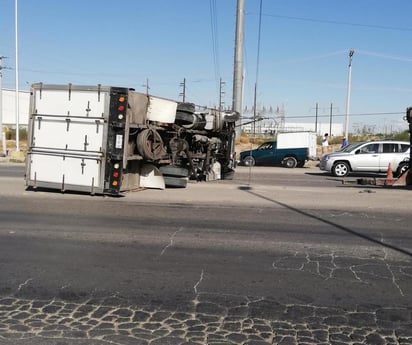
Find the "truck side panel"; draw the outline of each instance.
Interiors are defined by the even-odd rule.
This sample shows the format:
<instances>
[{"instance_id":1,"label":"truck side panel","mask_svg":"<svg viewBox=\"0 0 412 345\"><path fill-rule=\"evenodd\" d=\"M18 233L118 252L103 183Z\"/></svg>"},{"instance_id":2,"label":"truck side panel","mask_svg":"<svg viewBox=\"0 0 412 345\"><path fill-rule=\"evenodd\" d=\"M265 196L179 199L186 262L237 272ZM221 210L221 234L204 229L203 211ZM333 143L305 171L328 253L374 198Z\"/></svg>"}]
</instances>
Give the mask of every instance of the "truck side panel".
<instances>
[{"instance_id":1,"label":"truck side panel","mask_svg":"<svg viewBox=\"0 0 412 345\"><path fill-rule=\"evenodd\" d=\"M40 185L44 182L48 183L50 187L54 184L58 185L63 190L67 189L67 185L75 185L93 188L96 190L101 189L102 185L101 172L99 160L88 157L73 157L60 154L55 154L38 152L31 154L30 180L36 183L36 186Z\"/></svg>"},{"instance_id":2,"label":"truck side panel","mask_svg":"<svg viewBox=\"0 0 412 345\"><path fill-rule=\"evenodd\" d=\"M95 117L102 118L105 111L105 104L107 93L102 90L78 90L74 89L58 90L45 89L37 88L35 92L35 110L38 114L68 116Z\"/></svg>"},{"instance_id":3,"label":"truck side panel","mask_svg":"<svg viewBox=\"0 0 412 345\"><path fill-rule=\"evenodd\" d=\"M276 149L274 156L276 159L276 161L281 163L286 157L293 157L297 159L299 161L305 161L307 157L307 153L308 149L304 147L305 148L281 149Z\"/></svg>"},{"instance_id":4,"label":"truck side panel","mask_svg":"<svg viewBox=\"0 0 412 345\"><path fill-rule=\"evenodd\" d=\"M33 136L31 144L32 148L41 149L49 149L67 151L79 151L85 154L97 154L101 152L104 132L104 119L100 118L74 118L59 116L41 115L33 114Z\"/></svg>"},{"instance_id":5,"label":"truck side panel","mask_svg":"<svg viewBox=\"0 0 412 345\"><path fill-rule=\"evenodd\" d=\"M150 96L149 99L149 103L147 112L147 116L148 120L152 121L156 121L166 123L174 123L175 121L177 105L177 102L156 97Z\"/></svg>"}]
</instances>

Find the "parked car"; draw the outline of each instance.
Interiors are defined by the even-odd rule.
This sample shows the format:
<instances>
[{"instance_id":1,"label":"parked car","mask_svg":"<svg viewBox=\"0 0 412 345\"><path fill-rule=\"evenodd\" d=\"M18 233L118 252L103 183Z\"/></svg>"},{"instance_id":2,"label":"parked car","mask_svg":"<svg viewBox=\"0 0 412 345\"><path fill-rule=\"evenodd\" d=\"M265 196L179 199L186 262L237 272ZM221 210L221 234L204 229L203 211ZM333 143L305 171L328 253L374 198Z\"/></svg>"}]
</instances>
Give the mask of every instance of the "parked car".
<instances>
[{"instance_id":1,"label":"parked car","mask_svg":"<svg viewBox=\"0 0 412 345\"><path fill-rule=\"evenodd\" d=\"M371 141L352 144L339 151L323 155L320 162L319 169L331 173L337 177L344 177L353 172L363 172L384 173L388 171L389 162L391 165L394 176L398 176L408 169L409 165L409 151L410 143L404 141L382 140L380 141Z\"/></svg>"}]
</instances>

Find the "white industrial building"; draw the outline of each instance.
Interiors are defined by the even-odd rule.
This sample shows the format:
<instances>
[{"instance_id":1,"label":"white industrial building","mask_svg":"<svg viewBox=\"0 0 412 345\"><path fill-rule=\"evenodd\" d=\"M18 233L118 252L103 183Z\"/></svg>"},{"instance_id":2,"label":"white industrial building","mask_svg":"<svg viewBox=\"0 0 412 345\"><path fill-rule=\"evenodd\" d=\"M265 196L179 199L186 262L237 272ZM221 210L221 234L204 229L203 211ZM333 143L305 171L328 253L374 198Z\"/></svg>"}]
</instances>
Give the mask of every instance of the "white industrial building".
<instances>
[{"instance_id":1,"label":"white industrial building","mask_svg":"<svg viewBox=\"0 0 412 345\"><path fill-rule=\"evenodd\" d=\"M2 123L4 127L15 128L16 124L16 94L15 90L6 89L2 89L0 93L1 101L1 109L0 115L2 119ZM29 114L30 92L28 91L19 91L18 96L19 117L18 121L20 127L27 127L28 125Z\"/></svg>"},{"instance_id":2,"label":"white industrial building","mask_svg":"<svg viewBox=\"0 0 412 345\"><path fill-rule=\"evenodd\" d=\"M254 109L245 107L243 112L242 129L245 133L267 136L272 136L279 132L292 131L308 131L315 132L318 136L322 136L326 133L332 136L343 136L343 123L331 122L329 117L321 117L316 120L313 116L313 122L292 122L288 120L283 104L280 108L279 105L276 109L272 107L262 107L256 110L256 116L254 113Z\"/></svg>"},{"instance_id":3,"label":"white industrial building","mask_svg":"<svg viewBox=\"0 0 412 345\"><path fill-rule=\"evenodd\" d=\"M252 134L268 136L272 136L278 132L293 131L308 131L315 132L319 136L323 136L326 132L331 136L343 136L343 123L332 123L332 125L328 122L318 122L315 126L315 123L307 123L289 122L286 120L280 123L273 120L267 120L265 119L260 121L256 121L254 125L253 123L246 123L250 121L245 120L246 124L242 126L243 131L249 134Z\"/></svg>"}]
</instances>

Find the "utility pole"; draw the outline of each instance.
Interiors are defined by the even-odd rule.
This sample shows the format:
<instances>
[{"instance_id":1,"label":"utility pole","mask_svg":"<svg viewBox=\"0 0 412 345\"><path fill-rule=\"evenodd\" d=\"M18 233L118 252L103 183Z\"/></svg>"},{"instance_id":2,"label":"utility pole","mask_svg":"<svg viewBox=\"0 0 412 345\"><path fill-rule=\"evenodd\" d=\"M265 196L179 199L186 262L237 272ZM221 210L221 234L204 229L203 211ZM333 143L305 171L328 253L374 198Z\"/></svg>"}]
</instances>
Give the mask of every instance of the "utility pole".
<instances>
[{"instance_id":1,"label":"utility pole","mask_svg":"<svg viewBox=\"0 0 412 345\"><path fill-rule=\"evenodd\" d=\"M1 56L0 54L0 136L2 141L3 155L5 156L7 151L6 148L6 144L5 135L3 132L3 114L2 95L2 70L3 68L2 63L4 56Z\"/></svg>"},{"instance_id":2,"label":"utility pole","mask_svg":"<svg viewBox=\"0 0 412 345\"><path fill-rule=\"evenodd\" d=\"M149 95L149 88L150 90L149 84L149 80L147 77L146 82L146 84L141 85L146 88L146 94Z\"/></svg>"},{"instance_id":3,"label":"utility pole","mask_svg":"<svg viewBox=\"0 0 412 345\"><path fill-rule=\"evenodd\" d=\"M354 54L354 50L352 48L349 52L349 66L348 77L347 96L346 108L345 127L345 136L348 140L349 120L350 105L351 85L352 63L352 59Z\"/></svg>"},{"instance_id":4,"label":"utility pole","mask_svg":"<svg viewBox=\"0 0 412 345\"><path fill-rule=\"evenodd\" d=\"M332 119L333 107L333 103L331 103L330 108L330 117L329 130L329 134L332 135Z\"/></svg>"},{"instance_id":5,"label":"utility pole","mask_svg":"<svg viewBox=\"0 0 412 345\"><path fill-rule=\"evenodd\" d=\"M182 83L180 83L181 88L182 86L182 92L178 95L181 96L182 96L182 100L184 104L186 96L186 79L184 78Z\"/></svg>"},{"instance_id":6,"label":"utility pole","mask_svg":"<svg viewBox=\"0 0 412 345\"><path fill-rule=\"evenodd\" d=\"M318 103L316 103L316 107L315 110L316 108L315 117L315 132L317 135L317 131L318 117Z\"/></svg>"},{"instance_id":7,"label":"utility pole","mask_svg":"<svg viewBox=\"0 0 412 345\"><path fill-rule=\"evenodd\" d=\"M240 114L240 123L242 119L242 109L243 87L243 52L244 30L244 14L245 0L237 0L236 32L235 37L235 47L234 66L233 89L233 97L232 110ZM236 135L240 137L241 129L239 124L236 131Z\"/></svg>"},{"instance_id":8,"label":"utility pole","mask_svg":"<svg viewBox=\"0 0 412 345\"><path fill-rule=\"evenodd\" d=\"M223 107L221 106L225 103L222 100L222 96L226 93L223 90L223 86L225 85L225 81L224 83L220 77L219 90L219 111L221 112Z\"/></svg>"},{"instance_id":9,"label":"utility pole","mask_svg":"<svg viewBox=\"0 0 412 345\"><path fill-rule=\"evenodd\" d=\"M253 115L253 136L255 139L256 135L256 129L257 111L257 85L255 82L254 91L254 98Z\"/></svg>"}]
</instances>

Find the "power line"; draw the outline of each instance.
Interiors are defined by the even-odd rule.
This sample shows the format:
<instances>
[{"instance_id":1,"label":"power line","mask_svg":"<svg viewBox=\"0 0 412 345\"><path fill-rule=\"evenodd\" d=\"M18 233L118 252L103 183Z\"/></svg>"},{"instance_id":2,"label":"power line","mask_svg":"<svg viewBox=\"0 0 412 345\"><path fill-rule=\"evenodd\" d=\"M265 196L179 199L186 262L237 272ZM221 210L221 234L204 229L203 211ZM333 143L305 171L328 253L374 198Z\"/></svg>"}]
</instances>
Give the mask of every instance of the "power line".
<instances>
[{"instance_id":1,"label":"power line","mask_svg":"<svg viewBox=\"0 0 412 345\"><path fill-rule=\"evenodd\" d=\"M260 9L258 33L257 48L257 52L256 71L256 78L254 92L254 117L255 119L257 115L256 112L256 107L257 89L258 81L259 69L260 61L259 63L260 58L260 54L261 36L261 28L262 10L263 0L260 0ZM255 133L255 121L253 124L253 133Z\"/></svg>"},{"instance_id":2,"label":"power line","mask_svg":"<svg viewBox=\"0 0 412 345\"><path fill-rule=\"evenodd\" d=\"M351 116L376 116L395 115L405 115L405 111L400 111L398 112L393 112L373 113L351 113ZM291 115L293 116L288 115L287 118L290 119L297 118L295 119L309 118L307 119L313 118L317 115ZM347 115L345 114L334 114L333 117L344 117ZM328 114L324 114L326 115L318 115L318 117L327 117L331 116Z\"/></svg>"},{"instance_id":3,"label":"power line","mask_svg":"<svg viewBox=\"0 0 412 345\"><path fill-rule=\"evenodd\" d=\"M259 21L258 32L257 49L257 53L256 72L256 86L258 82L259 69L260 59L260 55L261 37L261 28L262 16L262 12L263 0L260 0L260 4Z\"/></svg>"},{"instance_id":4,"label":"power line","mask_svg":"<svg viewBox=\"0 0 412 345\"><path fill-rule=\"evenodd\" d=\"M401 56L397 56L379 53L378 52L374 52L362 50L361 50L356 51L362 55L364 55L378 57L388 59L406 62L412 62L412 58L408 57Z\"/></svg>"},{"instance_id":5,"label":"power line","mask_svg":"<svg viewBox=\"0 0 412 345\"><path fill-rule=\"evenodd\" d=\"M328 20L313 18L301 17L289 16L269 14L263 14L263 16L270 17L274 17L283 19L287 19L301 21L330 24L337 25L341 25L361 27L378 29L383 30L401 31L410 32L412 31L412 28L400 27L387 26L370 24L365 24L349 22L338 21ZM249 15L258 15L258 14L250 12Z\"/></svg>"},{"instance_id":6,"label":"power line","mask_svg":"<svg viewBox=\"0 0 412 345\"><path fill-rule=\"evenodd\" d=\"M213 61L214 67L215 79L217 90L218 91L219 89L218 82L220 78L219 55L218 48L219 48L218 41L218 36L217 15L216 0L211 0L209 1L210 7L210 13L211 29L212 47Z\"/></svg>"}]
</instances>

